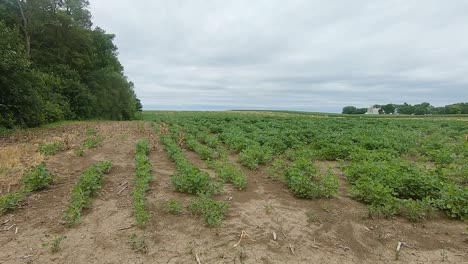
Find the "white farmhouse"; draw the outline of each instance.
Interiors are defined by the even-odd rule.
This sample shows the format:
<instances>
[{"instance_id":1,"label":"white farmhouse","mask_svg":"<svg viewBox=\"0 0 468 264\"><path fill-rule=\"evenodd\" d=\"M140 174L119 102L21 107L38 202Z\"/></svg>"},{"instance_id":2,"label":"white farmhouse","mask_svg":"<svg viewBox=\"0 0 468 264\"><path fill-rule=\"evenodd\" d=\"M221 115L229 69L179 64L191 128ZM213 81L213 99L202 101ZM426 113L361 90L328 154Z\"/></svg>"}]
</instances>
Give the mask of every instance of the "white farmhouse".
<instances>
[{"instance_id":1,"label":"white farmhouse","mask_svg":"<svg viewBox=\"0 0 468 264\"><path fill-rule=\"evenodd\" d=\"M373 106L370 106L367 111L366 114L379 114L379 112L381 108L377 108Z\"/></svg>"}]
</instances>

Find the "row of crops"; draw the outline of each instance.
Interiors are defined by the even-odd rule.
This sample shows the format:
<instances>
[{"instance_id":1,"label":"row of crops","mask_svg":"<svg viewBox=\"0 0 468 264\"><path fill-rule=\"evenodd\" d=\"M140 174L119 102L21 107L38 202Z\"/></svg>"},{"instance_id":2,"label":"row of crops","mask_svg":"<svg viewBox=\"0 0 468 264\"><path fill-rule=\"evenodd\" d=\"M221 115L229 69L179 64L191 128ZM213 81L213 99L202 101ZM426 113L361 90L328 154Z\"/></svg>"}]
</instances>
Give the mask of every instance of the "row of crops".
<instances>
[{"instance_id":1,"label":"row of crops","mask_svg":"<svg viewBox=\"0 0 468 264\"><path fill-rule=\"evenodd\" d=\"M227 153L235 154L241 164L253 170L265 165L273 176L284 183L297 197L304 198L331 197L337 193L339 178L330 171L322 173L315 164L321 161L337 161L351 186L349 190L353 198L368 205L370 217L387 217L400 214L413 222L430 217L437 211L444 211L448 216L468 221L468 143L464 137L468 132L468 122L459 120L401 119L315 118L295 116L271 116L240 113L204 112L179 112L175 113L159 112L146 115L146 119L155 121L170 128L168 134L161 137L182 174L191 175L179 180L198 179L197 183L209 180L209 177L187 165L180 156L180 147L177 143L183 142L187 148L193 150L213 168L229 166L229 161L226 157ZM198 189L216 185L216 183L203 184L193 190L178 188L180 191L198 193Z\"/></svg>"}]
</instances>

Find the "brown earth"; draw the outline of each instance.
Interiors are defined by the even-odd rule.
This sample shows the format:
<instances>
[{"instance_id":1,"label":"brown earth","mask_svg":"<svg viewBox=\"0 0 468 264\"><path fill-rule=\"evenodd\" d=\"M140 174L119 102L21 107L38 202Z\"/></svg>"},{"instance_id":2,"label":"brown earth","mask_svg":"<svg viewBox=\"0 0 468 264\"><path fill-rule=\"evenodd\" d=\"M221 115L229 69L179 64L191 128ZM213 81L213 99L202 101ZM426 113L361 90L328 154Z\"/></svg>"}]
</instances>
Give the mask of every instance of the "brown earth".
<instances>
[{"instance_id":1,"label":"brown earth","mask_svg":"<svg viewBox=\"0 0 468 264\"><path fill-rule=\"evenodd\" d=\"M87 128L94 127L106 138L101 147L89 150L81 157L76 157L71 149L50 157L41 157L52 171L60 176L60 180L48 189L31 194L19 209L0 216L0 263L197 263L196 256L203 263L468 263L468 245L464 222L449 219L441 213L433 219L415 224L400 218L386 219L368 219L365 205L350 199L347 189L348 184L336 162L323 162L316 164L324 170L329 168L342 178L338 197L331 199L307 200L294 198L285 185L270 178L263 168L253 171L245 169L248 179L247 190L241 191L226 183L223 193L215 198L231 202L228 217L219 228L207 228L202 220L186 212L178 216L164 213L163 203L170 199L177 199L187 205L193 196L175 192L171 185L170 176L176 168L154 133L150 123L134 122L87 122L51 129L35 130L34 134L27 136L18 136L0 141L0 155L6 149L10 150L20 146L26 146L21 155L35 157L38 142L45 142L53 138L73 134L73 145L80 144ZM70 200L70 192L79 174L93 162L104 159L113 161L114 165L109 174L105 175L103 187L90 208L83 212L82 223L70 228L64 227L61 217ZM148 193L153 219L144 229L134 227L130 194L133 184L133 160L135 143L140 138L148 138L153 144L154 148L150 155L155 178ZM0 177L7 177L8 181L0 178L0 189L5 192L9 185L14 185L20 176L21 168L31 165L24 157L12 165ZM148 250L147 254L135 252L130 248L129 237L133 233L145 238ZM51 241L56 234L67 236L61 244L62 249L54 254L43 244ZM186 151L187 155L195 165L214 175L194 152ZM398 242L404 242L397 261L395 252ZM247 234L241 241L239 236L243 230ZM230 160L236 163L236 156L232 155Z\"/></svg>"}]
</instances>

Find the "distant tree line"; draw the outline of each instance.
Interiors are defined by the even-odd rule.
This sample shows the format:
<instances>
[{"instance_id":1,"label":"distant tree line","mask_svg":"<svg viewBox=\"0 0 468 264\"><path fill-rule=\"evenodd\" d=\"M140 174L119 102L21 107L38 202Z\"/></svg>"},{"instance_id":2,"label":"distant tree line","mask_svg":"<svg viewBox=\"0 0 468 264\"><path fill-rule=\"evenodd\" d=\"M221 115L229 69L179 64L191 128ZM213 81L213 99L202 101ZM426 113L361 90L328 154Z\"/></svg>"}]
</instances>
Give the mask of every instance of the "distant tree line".
<instances>
[{"instance_id":1,"label":"distant tree line","mask_svg":"<svg viewBox=\"0 0 468 264\"><path fill-rule=\"evenodd\" d=\"M113 44L114 34L108 34L99 27L92 29L91 15L88 9L89 2L85 0L1 0L0 5L0 127L30 127L65 119L87 119L92 118L122 120L137 118L142 107L135 94L133 84L123 75L123 68L117 57L117 47Z\"/></svg>"},{"instance_id":2,"label":"distant tree line","mask_svg":"<svg viewBox=\"0 0 468 264\"><path fill-rule=\"evenodd\" d=\"M440 114L468 114L468 103L459 103L443 106L445 107L435 107L430 104L426 102L419 104L412 105L405 102L405 103L400 105L396 104L374 105L373 108L380 108L379 114L396 114L419 115L427 115L431 114L435 115ZM345 106L342 111L343 114L363 114L367 113L368 108L357 108L353 106Z\"/></svg>"}]
</instances>

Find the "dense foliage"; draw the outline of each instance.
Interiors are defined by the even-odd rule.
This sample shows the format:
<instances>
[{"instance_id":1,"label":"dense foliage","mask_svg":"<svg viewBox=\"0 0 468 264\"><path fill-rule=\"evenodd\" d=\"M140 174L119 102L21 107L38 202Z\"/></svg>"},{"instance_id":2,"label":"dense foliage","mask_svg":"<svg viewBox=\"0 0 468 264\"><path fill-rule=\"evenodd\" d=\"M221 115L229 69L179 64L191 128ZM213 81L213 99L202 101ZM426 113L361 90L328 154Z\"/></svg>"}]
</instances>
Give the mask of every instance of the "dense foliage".
<instances>
[{"instance_id":1,"label":"dense foliage","mask_svg":"<svg viewBox=\"0 0 468 264\"><path fill-rule=\"evenodd\" d=\"M379 108L379 114L397 114L418 115L422 115L461 114L468 114L468 103L459 103L443 106L445 107L433 107L430 103L424 102L420 104L412 105L405 102L405 103L400 105L398 104L373 105L374 108ZM364 114L367 112L367 108L357 108L353 106L345 106L342 111L343 114Z\"/></svg>"},{"instance_id":2,"label":"dense foliage","mask_svg":"<svg viewBox=\"0 0 468 264\"><path fill-rule=\"evenodd\" d=\"M123 74L123 68L117 57L117 48L113 43L114 36L97 27L92 29L91 16L87 8L89 4L87 0L5 0L0 2L0 127L30 127L65 119L77 119L98 118L119 120L137 118L141 105L134 92L133 85Z\"/></svg>"},{"instance_id":3,"label":"dense foliage","mask_svg":"<svg viewBox=\"0 0 468 264\"><path fill-rule=\"evenodd\" d=\"M207 146L192 148L206 154L205 158L209 159L224 154L213 155L207 147L220 145L227 147L233 155L238 154L240 162L249 168L256 169L266 165L272 173L273 178L285 183L296 196L303 198L331 197L337 193L339 178L328 170L318 169L316 164L337 161L351 185L349 192L354 198L368 205L370 217L387 217L400 214L412 221L428 218L437 210L444 211L448 216L468 221L468 142L466 138L468 127L467 121L448 118L385 118L379 117L351 118L317 118L312 116L277 113L258 114L219 112L183 112L171 113L157 112L146 114L145 118L166 124L171 127L181 126L187 134L194 134Z\"/></svg>"}]
</instances>

